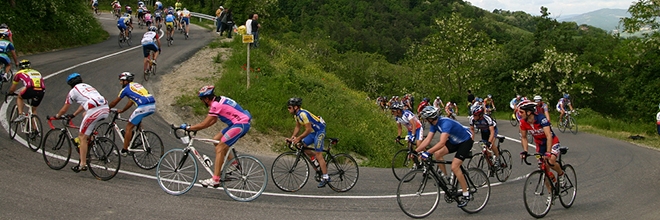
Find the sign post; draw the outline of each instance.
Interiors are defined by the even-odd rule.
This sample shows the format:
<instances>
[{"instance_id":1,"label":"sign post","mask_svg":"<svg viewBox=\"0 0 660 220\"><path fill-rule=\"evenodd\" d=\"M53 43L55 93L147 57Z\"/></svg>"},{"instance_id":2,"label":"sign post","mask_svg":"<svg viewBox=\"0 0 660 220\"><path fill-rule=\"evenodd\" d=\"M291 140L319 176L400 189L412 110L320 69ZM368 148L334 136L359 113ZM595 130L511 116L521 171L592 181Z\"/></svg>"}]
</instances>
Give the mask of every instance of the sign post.
<instances>
[{"instance_id":1,"label":"sign post","mask_svg":"<svg viewBox=\"0 0 660 220\"><path fill-rule=\"evenodd\" d=\"M253 35L247 34L242 36L242 42L247 44L247 69L246 67L247 75L247 87L249 90L250 82L250 43L253 43L254 39L253 40Z\"/></svg>"}]
</instances>

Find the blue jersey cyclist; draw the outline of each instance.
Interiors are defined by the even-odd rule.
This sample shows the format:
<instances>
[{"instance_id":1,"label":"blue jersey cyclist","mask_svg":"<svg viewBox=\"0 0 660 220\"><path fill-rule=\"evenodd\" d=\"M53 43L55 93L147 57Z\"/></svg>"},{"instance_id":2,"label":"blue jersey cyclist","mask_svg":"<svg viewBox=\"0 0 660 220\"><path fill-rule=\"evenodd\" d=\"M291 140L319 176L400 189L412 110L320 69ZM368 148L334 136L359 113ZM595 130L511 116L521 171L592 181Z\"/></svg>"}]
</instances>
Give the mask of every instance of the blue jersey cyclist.
<instances>
[{"instance_id":1,"label":"blue jersey cyclist","mask_svg":"<svg viewBox=\"0 0 660 220\"><path fill-rule=\"evenodd\" d=\"M317 116L306 110L301 108L302 102L302 98L293 97L288 100L287 104L289 113L293 115L296 121L296 126L291 137L287 140L292 142L294 144L301 142L306 146L310 146L314 148L315 152L304 151L311 158L315 158L319 163L320 168L322 172L322 179L318 186L319 188L324 187L330 180L330 179L327 173L326 162L323 157L323 153L325 133L325 129L326 125L324 120L321 117ZM302 134L298 135L302 127L304 127Z\"/></svg>"},{"instance_id":2,"label":"blue jersey cyclist","mask_svg":"<svg viewBox=\"0 0 660 220\"><path fill-rule=\"evenodd\" d=\"M470 127L470 131L474 134L475 129L479 129L481 132L481 140L495 153L494 157L499 157L499 151L495 143L495 138L498 134L498 130L496 121L492 119L490 115L485 114L485 109L482 105L478 105L472 107L471 111L472 115L468 117ZM499 166L499 158L494 158L495 166Z\"/></svg>"},{"instance_id":3,"label":"blue jersey cyclist","mask_svg":"<svg viewBox=\"0 0 660 220\"><path fill-rule=\"evenodd\" d=\"M173 14L173 11L168 11L166 16L165 17L165 21L166 29L167 29L170 40L173 40L172 36L174 31L175 22L175 18Z\"/></svg>"},{"instance_id":4,"label":"blue jersey cyclist","mask_svg":"<svg viewBox=\"0 0 660 220\"><path fill-rule=\"evenodd\" d=\"M125 15L119 18L117 22L117 26L121 33L122 31L127 39L129 36L129 31L128 27L130 27L132 30L132 25L130 22L130 16L129 14L125 14Z\"/></svg>"},{"instance_id":5,"label":"blue jersey cyclist","mask_svg":"<svg viewBox=\"0 0 660 220\"><path fill-rule=\"evenodd\" d=\"M402 103L394 102L390 107L392 115L394 116L397 123L397 141L401 139L402 129L403 126L407 127L409 139L406 141L416 141L416 144L419 145L423 138L423 128L419 119L411 111L407 109L403 109L404 107Z\"/></svg>"},{"instance_id":6,"label":"blue jersey cyclist","mask_svg":"<svg viewBox=\"0 0 660 220\"><path fill-rule=\"evenodd\" d=\"M128 145L132 137L134 127L140 124L143 118L155 113L155 99L141 84L133 82L134 75L129 72L124 72L119 75L119 80L122 88L117 98L110 103L109 106L111 108L115 107L122 98L127 97L131 100L121 109L117 110L117 113L122 113L129 109L131 106L136 105L137 107L131 115L126 126L124 137L124 143L121 152L122 156L128 156Z\"/></svg>"},{"instance_id":7,"label":"blue jersey cyclist","mask_svg":"<svg viewBox=\"0 0 660 220\"><path fill-rule=\"evenodd\" d=\"M472 134L469 129L458 122L448 118L440 118L438 114L438 109L432 106L426 106L421 113L421 117L430 123L429 131L427 136L417 148L416 152L423 152L420 154L423 159L427 159L432 153L436 158L441 159L445 154L456 152L451 164L451 168L461 186L463 196L458 203L458 207L465 207L471 199L470 194L467 188L467 184L460 167L465 159L470 156L470 152L473 145ZM436 131L441 133L439 141L432 147L426 151L423 150L430 144ZM446 174L446 170L443 165L438 167Z\"/></svg>"},{"instance_id":8,"label":"blue jersey cyclist","mask_svg":"<svg viewBox=\"0 0 660 220\"><path fill-rule=\"evenodd\" d=\"M529 101L524 101L517 106L522 117L520 124L521 143L524 151L520 153L522 158L527 157L528 145L527 133L529 132L532 134L536 147L537 153L541 154L545 160L548 160L551 165L551 168L556 171L561 186L564 186L564 173L558 163L555 162L560 152L559 147L560 149L559 139L552 130L550 121L546 118L544 114L538 114L537 109L537 103Z\"/></svg>"},{"instance_id":9,"label":"blue jersey cyclist","mask_svg":"<svg viewBox=\"0 0 660 220\"><path fill-rule=\"evenodd\" d=\"M7 32L0 32L0 63L5 65L4 73L5 74L1 76L3 81L8 82L10 79L6 77L6 74L10 72L11 68L11 61L9 55L11 53L15 66L19 66L19 62L18 62L14 46L13 45L8 39L9 39L9 33Z\"/></svg>"}]
</instances>

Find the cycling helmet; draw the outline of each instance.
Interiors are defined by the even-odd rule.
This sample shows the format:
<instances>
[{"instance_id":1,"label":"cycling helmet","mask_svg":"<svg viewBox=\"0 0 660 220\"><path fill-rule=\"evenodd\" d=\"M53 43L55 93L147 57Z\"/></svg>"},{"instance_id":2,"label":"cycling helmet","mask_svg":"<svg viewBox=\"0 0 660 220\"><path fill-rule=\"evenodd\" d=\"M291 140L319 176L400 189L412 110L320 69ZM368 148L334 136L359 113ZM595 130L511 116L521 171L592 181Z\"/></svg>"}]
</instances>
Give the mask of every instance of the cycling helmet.
<instances>
[{"instance_id":1,"label":"cycling helmet","mask_svg":"<svg viewBox=\"0 0 660 220\"><path fill-rule=\"evenodd\" d=\"M21 60L19 64L20 69L24 69L32 67L31 66L31 62L29 60L25 59L23 60Z\"/></svg>"},{"instance_id":2,"label":"cycling helmet","mask_svg":"<svg viewBox=\"0 0 660 220\"><path fill-rule=\"evenodd\" d=\"M521 102L519 106L518 105L519 109L526 111L531 111L535 112L536 110L537 103L529 101L524 101L526 102Z\"/></svg>"},{"instance_id":3,"label":"cycling helmet","mask_svg":"<svg viewBox=\"0 0 660 220\"><path fill-rule=\"evenodd\" d=\"M158 30L156 26L150 26L148 30L151 31L157 31Z\"/></svg>"},{"instance_id":4,"label":"cycling helmet","mask_svg":"<svg viewBox=\"0 0 660 220\"><path fill-rule=\"evenodd\" d=\"M119 80L124 80L132 82L134 79L134 75L129 72L124 72L120 74L119 75Z\"/></svg>"},{"instance_id":5,"label":"cycling helmet","mask_svg":"<svg viewBox=\"0 0 660 220\"><path fill-rule=\"evenodd\" d=\"M82 83L82 79L80 74L75 72L71 74L67 77L67 84L73 87L79 83Z\"/></svg>"},{"instance_id":6,"label":"cycling helmet","mask_svg":"<svg viewBox=\"0 0 660 220\"><path fill-rule=\"evenodd\" d=\"M476 98L477 102L483 102L483 99L479 97Z\"/></svg>"},{"instance_id":7,"label":"cycling helmet","mask_svg":"<svg viewBox=\"0 0 660 220\"><path fill-rule=\"evenodd\" d=\"M421 112L421 117L422 119L426 119L429 118L434 119L438 117L438 109L432 106L426 106Z\"/></svg>"},{"instance_id":8,"label":"cycling helmet","mask_svg":"<svg viewBox=\"0 0 660 220\"><path fill-rule=\"evenodd\" d=\"M430 99L426 97L422 99L424 100L422 101L424 101L428 102L429 100Z\"/></svg>"},{"instance_id":9,"label":"cycling helmet","mask_svg":"<svg viewBox=\"0 0 660 220\"><path fill-rule=\"evenodd\" d=\"M144 4L144 2L140 1L138 2L138 6L143 6Z\"/></svg>"},{"instance_id":10,"label":"cycling helmet","mask_svg":"<svg viewBox=\"0 0 660 220\"><path fill-rule=\"evenodd\" d=\"M521 98L521 95L517 94L519 95L516 95L516 98L519 99Z\"/></svg>"},{"instance_id":11,"label":"cycling helmet","mask_svg":"<svg viewBox=\"0 0 660 220\"><path fill-rule=\"evenodd\" d=\"M440 99L439 95L438 97L437 95L436 99Z\"/></svg>"},{"instance_id":12,"label":"cycling helmet","mask_svg":"<svg viewBox=\"0 0 660 220\"><path fill-rule=\"evenodd\" d=\"M168 9L169 11L173 11L175 9L171 6L169 6Z\"/></svg>"},{"instance_id":13,"label":"cycling helmet","mask_svg":"<svg viewBox=\"0 0 660 220\"><path fill-rule=\"evenodd\" d=\"M131 11L131 7L127 5L126 7L125 5L125 9L128 11Z\"/></svg>"},{"instance_id":14,"label":"cycling helmet","mask_svg":"<svg viewBox=\"0 0 660 220\"><path fill-rule=\"evenodd\" d=\"M490 94L487 95L488 98L492 98L492 95Z\"/></svg>"},{"instance_id":15,"label":"cycling helmet","mask_svg":"<svg viewBox=\"0 0 660 220\"><path fill-rule=\"evenodd\" d=\"M302 99L297 97L294 97L290 98L287 102L287 106L301 106L302 104Z\"/></svg>"},{"instance_id":16,"label":"cycling helmet","mask_svg":"<svg viewBox=\"0 0 660 220\"><path fill-rule=\"evenodd\" d=\"M4 24L0 24L0 29L8 29L8 28L7 24L3 23Z\"/></svg>"},{"instance_id":17,"label":"cycling helmet","mask_svg":"<svg viewBox=\"0 0 660 220\"><path fill-rule=\"evenodd\" d=\"M480 105L476 105L471 108L471 114L474 115L482 115L484 112L484 108Z\"/></svg>"},{"instance_id":18,"label":"cycling helmet","mask_svg":"<svg viewBox=\"0 0 660 220\"><path fill-rule=\"evenodd\" d=\"M6 32L0 32L0 39L5 39L9 37L9 33L5 31Z\"/></svg>"},{"instance_id":19,"label":"cycling helmet","mask_svg":"<svg viewBox=\"0 0 660 220\"><path fill-rule=\"evenodd\" d=\"M172 15L174 13L170 10L168 10L167 14Z\"/></svg>"},{"instance_id":20,"label":"cycling helmet","mask_svg":"<svg viewBox=\"0 0 660 220\"><path fill-rule=\"evenodd\" d=\"M570 95L567 93L562 96L566 99L570 99Z\"/></svg>"},{"instance_id":21,"label":"cycling helmet","mask_svg":"<svg viewBox=\"0 0 660 220\"><path fill-rule=\"evenodd\" d=\"M403 108L403 104L399 102L393 102L390 107L390 109L395 110L402 110Z\"/></svg>"},{"instance_id":22,"label":"cycling helmet","mask_svg":"<svg viewBox=\"0 0 660 220\"><path fill-rule=\"evenodd\" d=\"M214 96L214 86L203 86L199 91L197 96L201 98L204 97Z\"/></svg>"},{"instance_id":23,"label":"cycling helmet","mask_svg":"<svg viewBox=\"0 0 660 220\"><path fill-rule=\"evenodd\" d=\"M542 97L540 95L536 95L535 97L534 95L534 101L537 102L542 101Z\"/></svg>"}]
</instances>

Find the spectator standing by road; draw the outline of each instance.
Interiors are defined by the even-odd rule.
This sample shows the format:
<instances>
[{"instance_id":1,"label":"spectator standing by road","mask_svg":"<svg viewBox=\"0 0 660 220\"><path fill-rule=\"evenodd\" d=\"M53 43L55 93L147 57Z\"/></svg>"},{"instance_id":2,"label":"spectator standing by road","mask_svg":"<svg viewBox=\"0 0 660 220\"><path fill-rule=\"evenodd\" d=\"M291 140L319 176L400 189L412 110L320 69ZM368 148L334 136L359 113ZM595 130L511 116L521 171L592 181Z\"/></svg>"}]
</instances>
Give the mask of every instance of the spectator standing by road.
<instances>
[{"instance_id":1,"label":"spectator standing by road","mask_svg":"<svg viewBox=\"0 0 660 220\"><path fill-rule=\"evenodd\" d=\"M233 13L231 8L228 8L225 12L225 13L224 17L222 21L224 21L222 25L224 25L223 26L222 30L226 30L228 33L227 39L228 38L232 38L232 35L234 23Z\"/></svg>"},{"instance_id":2,"label":"spectator standing by road","mask_svg":"<svg viewBox=\"0 0 660 220\"><path fill-rule=\"evenodd\" d=\"M219 7L216 11L216 32L219 36L221 34L222 28L221 17L224 10L224 8L223 6L219 6Z\"/></svg>"},{"instance_id":3,"label":"spectator standing by road","mask_svg":"<svg viewBox=\"0 0 660 220\"><path fill-rule=\"evenodd\" d=\"M254 42L252 45L252 47L257 48L259 45L259 37L258 32L261 27L260 23L258 20L258 14L254 13L256 14L253 14L251 25L251 32L253 36L254 40Z\"/></svg>"},{"instance_id":4,"label":"spectator standing by road","mask_svg":"<svg viewBox=\"0 0 660 220\"><path fill-rule=\"evenodd\" d=\"M245 24L246 30L246 34L251 35L252 33L252 25L251 27L252 19L254 14L249 14L248 19ZM251 44L250 45L251 47Z\"/></svg>"}]
</instances>

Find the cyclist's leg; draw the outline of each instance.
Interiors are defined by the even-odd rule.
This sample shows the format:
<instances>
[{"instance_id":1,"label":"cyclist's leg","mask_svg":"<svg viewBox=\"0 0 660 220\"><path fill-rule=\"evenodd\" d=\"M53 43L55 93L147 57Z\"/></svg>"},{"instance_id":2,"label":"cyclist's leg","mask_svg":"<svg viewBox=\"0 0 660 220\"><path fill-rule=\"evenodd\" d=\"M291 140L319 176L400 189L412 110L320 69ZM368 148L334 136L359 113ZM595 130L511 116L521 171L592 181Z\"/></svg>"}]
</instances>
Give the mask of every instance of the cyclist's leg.
<instances>
[{"instance_id":1,"label":"cyclist's leg","mask_svg":"<svg viewBox=\"0 0 660 220\"><path fill-rule=\"evenodd\" d=\"M450 148L450 145L446 145L446 147L442 148L434 153L435 160L444 160L443 158L446 154L450 153L449 146ZM445 164L437 164L437 167L441 170L444 175L448 175L449 173L447 172Z\"/></svg>"},{"instance_id":2,"label":"cyclist's leg","mask_svg":"<svg viewBox=\"0 0 660 220\"><path fill-rule=\"evenodd\" d=\"M102 107L97 107L90 109L85 112L84 117L80 126L79 134L80 146L80 169L84 169L84 167L88 165L86 156L88 149L88 139L95 127L99 120L107 118L109 111L108 106Z\"/></svg>"},{"instance_id":3,"label":"cyclist's leg","mask_svg":"<svg viewBox=\"0 0 660 220\"><path fill-rule=\"evenodd\" d=\"M551 156L549 159L550 164L553 164L552 169L555 170L558 175L563 175L563 172L560 165L557 162L557 157L560 153L559 149L560 145L558 144L552 145Z\"/></svg>"},{"instance_id":4,"label":"cyclist's leg","mask_svg":"<svg viewBox=\"0 0 660 220\"><path fill-rule=\"evenodd\" d=\"M128 149L128 145L130 142L132 138L133 133L133 129L135 126L140 124L143 118L148 116L154 113L155 111L155 105L153 104L148 104L146 105L142 105L137 107L134 111L129 118L125 131L125 139L122 152L123 151Z\"/></svg>"},{"instance_id":5,"label":"cyclist's leg","mask_svg":"<svg viewBox=\"0 0 660 220\"><path fill-rule=\"evenodd\" d=\"M458 181L462 188L463 196L468 196L469 192L467 189L467 184L466 180L463 175L461 168L461 166L464 160L470 153L473 143L474 142L470 139L466 141L455 146L456 150L456 153L452 161L451 167Z\"/></svg>"},{"instance_id":6,"label":"cyclist's leg","mask_svg":"<svg viewBox=\"0 0 660 220\"><path fill-rule=\"evenodd\" d=\"M221 172L222 167L225 161L224 158L228 152L230 146L236 143L236 141L246 134L250 128L250 124L235 124L231 126L224 129L219 133L215 135L213 139L221 142L215 145L215 150L216 154L213 180L217 179L219 180ZM233 159L233 155L230 154L227 158L229 160Z\"/></svg>"},{"instance_id":7,"label":"cyclist's leg","mask_svg":"<svg viewBox=\"0 0 660 220\"><path fill-rule=\"evenodd\" d=\"M189 22L189 18L185 18L184 20L186 24L185 28L185 32L186 34L189 33L189 29L190 25Z\"/></svg>"},{"instance_id":8,"label":"cyclist's leg","mask_svg":"<svg viewBox=\"0 0 660 220\"><path fill-rule=\"evenodd\" d=\"M305 137L302 141L305 145L314 148L314 152L306 152L308 155L313 154L318 162L322 172L324 175L323 179L327 179L327 167L325 159L323 157L324 142L325 134L325 130L322 130L311 133Z\"/></svg>"},{"instance_id":9,"label":"cyclist's leg","mask_svg":"<svg viewBox=\"0 0 660 220\"><path fill-rule=\"evenodd\" d=\"M148 61L149 63L148 55L149 57L149 51L150 51L148 47L149 44L145 45L142 45L143 53L144 57L143 64L143 73L146 72L149 66Z\"/></svg>"},{"instance_id":10,"label":"cyclist's leg","mask_svg":"<svg viewBox=\"0 0 660 220\"><path fill-rule=\"evenodd\" d=\"M21 88L15 91L16 94L20 94L18 95L16 100L18 108L17 107L19 115L23 115L24 113L24 99L23 97L26 90L26 88L24 87Z\"/></svg>"}]
</instances>

